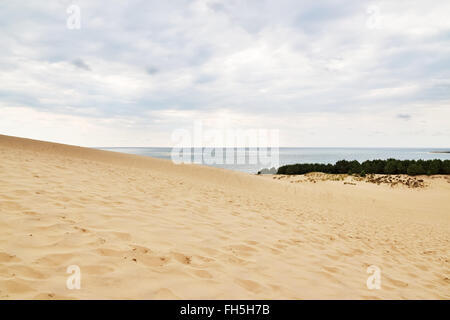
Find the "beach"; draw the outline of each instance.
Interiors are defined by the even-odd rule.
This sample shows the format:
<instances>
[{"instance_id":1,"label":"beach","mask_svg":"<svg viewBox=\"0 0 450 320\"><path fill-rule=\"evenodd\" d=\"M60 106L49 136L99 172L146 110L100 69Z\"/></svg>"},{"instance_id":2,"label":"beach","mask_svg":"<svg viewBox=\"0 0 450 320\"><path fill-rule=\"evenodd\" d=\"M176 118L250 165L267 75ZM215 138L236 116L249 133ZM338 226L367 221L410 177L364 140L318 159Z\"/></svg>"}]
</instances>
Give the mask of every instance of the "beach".
<instances>
[{"instance_id":1,"label":"beach","mask_svg":"<svg viewBox=\"0 0 450 320\"><path fill-rule=\"evenodd\" d=\"M0 135L0 299L450 299L450 180L448 176L416 177L424 182L420 186L346 177L336 179L324 175L288 176L256 175L197 165L174 164L167 160L5 136ZM70 290L66 285L67 268L72 265L79 266L81 273L81 289ZM369 289L366 282L370 275L366 269L375 265L380 271L381 289Z\"/></svg>"}]
</instances>

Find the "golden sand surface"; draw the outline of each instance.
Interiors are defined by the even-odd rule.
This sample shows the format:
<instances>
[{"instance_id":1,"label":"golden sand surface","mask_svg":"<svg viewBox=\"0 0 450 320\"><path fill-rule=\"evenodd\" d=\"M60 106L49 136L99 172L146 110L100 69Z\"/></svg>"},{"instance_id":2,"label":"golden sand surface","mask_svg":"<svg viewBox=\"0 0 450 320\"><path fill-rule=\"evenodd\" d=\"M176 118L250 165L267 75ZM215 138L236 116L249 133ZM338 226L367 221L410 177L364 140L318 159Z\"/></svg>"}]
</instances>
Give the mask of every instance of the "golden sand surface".
<instances>
[{"instance_id":1,"label":"golden sand surface","mask_svg":"<svg viewBox=\"0 0 450 320\"><path fill-rule=\"evenodd\" d=\"M403 184L376 183L353 177L334 178L323 175L291 176L260 176L195 165L177 165L165 160L4 136L0 136L0 299L327 299L450 299L450 179L444 176L420 177L424 185L415 189ZM69 265L78 265L81 271L81 289L69 290L66 285ZM381 288L370 290L366 284L368 267L373 265L380 269Z\"/></svg>"}]
</instances>

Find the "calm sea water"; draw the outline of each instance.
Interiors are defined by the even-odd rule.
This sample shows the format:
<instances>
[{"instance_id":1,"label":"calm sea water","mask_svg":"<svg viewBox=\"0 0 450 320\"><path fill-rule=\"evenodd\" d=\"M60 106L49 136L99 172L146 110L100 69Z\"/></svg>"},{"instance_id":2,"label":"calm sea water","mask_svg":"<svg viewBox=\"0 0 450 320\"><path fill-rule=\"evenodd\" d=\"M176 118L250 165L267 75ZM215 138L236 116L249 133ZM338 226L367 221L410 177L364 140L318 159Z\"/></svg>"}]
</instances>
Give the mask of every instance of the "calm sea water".
<instances>
[{"instance_id":1,"label":"calm sea water","mask_svg":"<svg viewBox=\"0 0 450 320\"><path fill-rule=\"evenodd\" d=\"M438 159L446 160L450 158L450 153L432 153L432 151L444 151L450 149L430 148L279 148L279 165L302 163L334 163L340 160L357 160L361 162L366 160L394 158L399 160ZM212 166L251 173L256 173L263 168L271 166L260 162L256 163L250 163L249 158L258 154L258 149L254 148L247 148L245 154L245 158L235 156L235 160L233 164L212 164ZM152 147L129 147L125 148L99 148L99 149L147 156L165 159L171 159L172 148ZM192 154L195 156L201 154L200 150L196 149ZM224 154L232 150L227 149L223 149ZM246 163L238 165L238 161Z\"/></svg>"}]
</instances>

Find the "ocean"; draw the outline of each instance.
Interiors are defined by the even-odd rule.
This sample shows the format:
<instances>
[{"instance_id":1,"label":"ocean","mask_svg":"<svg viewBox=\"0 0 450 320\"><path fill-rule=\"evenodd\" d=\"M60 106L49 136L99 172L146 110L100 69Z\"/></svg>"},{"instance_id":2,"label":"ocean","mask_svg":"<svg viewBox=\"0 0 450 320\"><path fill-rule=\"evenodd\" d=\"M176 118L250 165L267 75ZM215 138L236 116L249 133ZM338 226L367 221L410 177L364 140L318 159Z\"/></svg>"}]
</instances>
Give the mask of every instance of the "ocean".
<instances>
[{"instance_id":1,"label":"ocean","mask_svg":"<svg viewBox=\"0 0 450 320\"><path fill-rule=\"evenodd\" d=\"M450 153L432 153L435 151L448 151L450 148L446 149L438 148L279 148L279 156L269 157L272 161L266 162L249 160L258 158L259 153L257 148L246 148L245 153L238 157L236 149L233 163L226 163L225 159L220 163L213 163L209 164L203 160L202 164L250 173L256 173L263 168L267 168L273 166L277 167L282 165L300 163L329 163L333 164L340 160L357 160L360 162L367 160L395 158L401 160L417 160L421 159L425 160L432 159L450 160ZM113 148L99 148L97 149L126 153L165 159L171 159L172 148L156 147L117 147ZM191 154L191 160L195 157L201 157L203 151L195 148ZM233 149L222 149L223 154L232 154Z\"/></svg>"}]
</instances>

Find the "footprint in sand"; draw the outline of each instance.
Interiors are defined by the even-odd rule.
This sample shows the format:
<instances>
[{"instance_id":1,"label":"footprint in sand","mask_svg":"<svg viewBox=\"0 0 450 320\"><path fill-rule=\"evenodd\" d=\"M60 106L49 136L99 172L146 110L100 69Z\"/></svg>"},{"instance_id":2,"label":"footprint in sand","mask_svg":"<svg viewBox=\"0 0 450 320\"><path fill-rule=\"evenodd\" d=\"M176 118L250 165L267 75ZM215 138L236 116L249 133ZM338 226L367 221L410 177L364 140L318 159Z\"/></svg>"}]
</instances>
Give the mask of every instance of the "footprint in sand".
<instances>
[{"instance_id":1,"label":"footprint in sand","mask_svg":"<svg viewBox=\"0 0 450 320\"><path fill-rule=\"evenodd\" d=\"M18 264L14 264L9 266L11 270L14 270L14 274L19 277L26 279L41 280L49 278L49 276L45 275L37 270L33 268L26 266Z\"/></svg>"},{"instance_id":2,"label":"footprint in sand","mask_svg":"<svg viewBox=\"0 0 450 320\"><path fill-rule=\"evenodd\" d=\"M195 275L201 278L208 279L210 279L214 277L207 271L205 270L195 269L191 272Z\"/></svg>"},{"instance_id":3,"label":"footprint in sand","mask_svg":"<svg viewBox=\"0 0 450 320\"><path fill-rule=\"evenodd\" d=\"M166 288L162 288L157 290L152 298L158 300L169 300L180 299L180 297L176 296L172 291Z\"/></svg>"},{"instance_id":4,"label":"footprint in sand","mask_svg":"<svg viewBox=\"0 0 450 320\"><path fill-rule=\"evenodd\" d=\"M9 254L4 252L0 252L0 262L3 263L18 262L22 260L18 258L14 255Z\"/></svg>"},{"instance_id":5,"label":"footprint in sand","mask_svg":"<svg viewBox=\"0 0 450 320\"><path fill-rule=\"evenodd\" d=\"M144 255L138 258L138 262L144 264L145 266L152 267L161 267L167 264L170 260L170 258L163 256L158 256Z\"/></svg>"},{"instance_id":6,"label":"footprint in sand","mask_svg":"<svg viewBox=\"0 0 450 320\"><path fill-rule=\"evenodd\" d=\"M254 281L250 280L240 279L235 279L236 283L245 289L254 293L257 293L262 290L262 286L258 283Z\"/></svg>"},{"instance_id":7,"label":"footprint in sand","mask_svg":"<svg viewBox=\"0 0 450 320\"><path fill-rule=\"evenodd\" d=\"M404 282L400 280L393 279L389 277L385 276L384 278L385 278L387 282L395 286L396 287L400 287L404 288L408 287L408 283Z\"/></svg>"},{"instance_id":8,"label":"footprint in sand","mask_svg":"<svg viewBox=\"0 0 450 320\"><path fill-rule=\"evenodd\" d=\"M191 264L192 260L192 257L188 256L185 255L180 253L174 252L173 251L172 255L175 259L176 260L181 263L184 264L188 265Z\"/></svg>"},{"instance_id":9,"label":"footprint in sand","mask_svg":"<svg viewBox=\"0 0 450 320\"><path fill-rule=\"evenodd\" d=\"M13 280L0 280L0 290L8 292L10 294L21 294L28 293L33 291L35 290L26 284L27 281L17 278Z\"/></svg>"}]
</instances>

